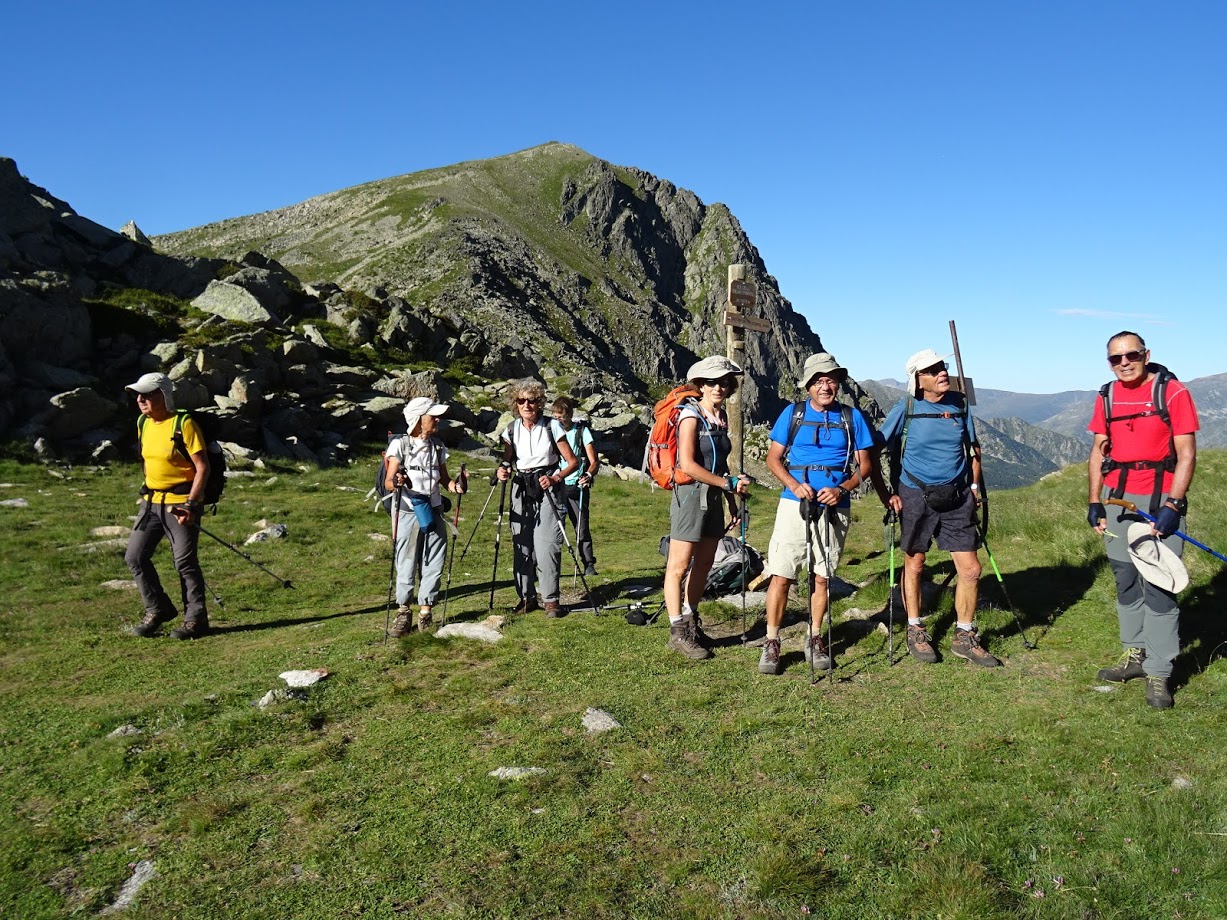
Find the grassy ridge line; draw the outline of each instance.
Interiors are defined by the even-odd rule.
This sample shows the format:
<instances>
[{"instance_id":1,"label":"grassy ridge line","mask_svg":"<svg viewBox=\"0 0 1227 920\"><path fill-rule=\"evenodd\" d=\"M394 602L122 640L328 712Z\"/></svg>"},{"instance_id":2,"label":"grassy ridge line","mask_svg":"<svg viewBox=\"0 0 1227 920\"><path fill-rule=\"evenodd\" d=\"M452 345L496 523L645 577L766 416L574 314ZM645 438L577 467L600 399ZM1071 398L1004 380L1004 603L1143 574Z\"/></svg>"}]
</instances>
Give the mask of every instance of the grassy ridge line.
<instances>
[{"instance_id":1,"label":"grassy ridge line","mask_svg":"<svg viewBox=\"0 0 1227 920\"><path fill-rule=\"evenodd\" d=\"M222 634L196 643L124 638L116 627L139 616L135 594L99 588L103 580L128 577L118 552L80 553L92 526L125 523L139 474L129 466L51 479L42 468L0 463L4 497L27 497L30 509L1 509L0 666L0 908L13 917L59 916L108 904L136 859L153 858L160 874L142 893L132 916L670 916L769 917L812 913L846 917L1225 916L1223 837L1227 824L1220 703L1227 678L1220 660L1222 568L1200 550L1185 554L1194 583L1184 598L1187 649L1175 711L1148 711L1137 684L1106 695L1094 691L1094 669L1117 653L1112 587L1099 544L1082 520L1084 475L1075 467L1038 486L994 495L992 548L1037 651L1023 649L1009 612L994 605L978 617L992 649L1008 661L999 673L980 672L951 659L928 669L905 660L887 669L884 638L837 622L841 683L811 687L799 654L801 626L791 626L781 678L756 675L757 652L732 645L698 666L665 651L665 629L629 627L618 615L513 619L498 647L417 637L381 645L390 545L369 539L388 525L337 486L366 487L367 470L279 471L275 482L234 480L210 531L240 543L260 517L288 524L289 540L244 549L297 587L291 592L210 540L202 548L207 575L227 606L210 605ZM603 597L635 584L659 585L658 537L667 530L667 496L602 478L592 507ZM859 502L842 576L867 585L835 610L884 608L887 564L879 510ZM486 614L496 496L467 558L454 569L450 615L472 620ZM1190 532L1217 549L1227 544L1220 493L1227 471L1221 452L1204 453L1195 483ZM260 713L251 706L289 668L314 666L334 672L303 702ZM588 705L610 710L625 728L590 739L578 723ZM776 501L765 490L755 500L750 542L765 548ZM500 765L542 765L547 775L514 785L485 776ZM477 481L462 507L466 540L488 489ZM504 528L498 602L511 604L509 532ZM944 648L953 627L948 595L931 629ZM741 620L738 609L707 604L705 618ZM110 741L105 734L130 722L144 734ZM985 600L1001 601L986 564Z\"/></svg>"}]
</instances>

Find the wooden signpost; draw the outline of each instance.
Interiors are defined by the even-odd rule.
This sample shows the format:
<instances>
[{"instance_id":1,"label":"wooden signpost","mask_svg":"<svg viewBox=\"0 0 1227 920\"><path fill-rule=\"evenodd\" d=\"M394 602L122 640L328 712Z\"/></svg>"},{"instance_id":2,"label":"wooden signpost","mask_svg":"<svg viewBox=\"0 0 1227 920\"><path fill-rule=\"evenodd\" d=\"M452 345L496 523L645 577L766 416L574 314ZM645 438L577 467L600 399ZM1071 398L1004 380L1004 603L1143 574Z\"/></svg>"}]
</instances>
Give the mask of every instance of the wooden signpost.
<instances>
[{"instance_id":1,"label":"wooden signpost","mask_svg":"<svg viewBox=\"0 0 1227 920\"><path fill-rule=\"evenodd\" d=\"M733 264L728 267L728 287L727 302L723 317L726 333L727 353L729 358L744 369L746 365L745 348L745 335L747 331L754 333L768 332L771 327L770 321L749 315L745 311L753 309L757 302L756 284L745 279L749 265ZM740 446L736 474L744 474L744 385L747 379L743 378L741 387L732 397L736 411L729 411L730 436L732 443Z\"/></svg>"}]
</instances>

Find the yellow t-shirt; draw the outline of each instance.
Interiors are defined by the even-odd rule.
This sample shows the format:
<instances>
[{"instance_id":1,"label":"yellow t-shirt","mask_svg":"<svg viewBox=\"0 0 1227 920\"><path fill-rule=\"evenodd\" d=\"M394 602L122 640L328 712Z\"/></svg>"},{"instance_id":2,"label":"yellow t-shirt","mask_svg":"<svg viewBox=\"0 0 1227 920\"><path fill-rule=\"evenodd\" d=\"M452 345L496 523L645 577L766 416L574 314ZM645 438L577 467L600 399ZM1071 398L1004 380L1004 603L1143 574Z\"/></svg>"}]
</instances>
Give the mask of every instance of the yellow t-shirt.
<instances>
[{"instance_id":1,"label":"yellow t-shirt","mask_svg":"<svg viewBox=\"0 0 1227 920\"><path fill-rule=\"evenodd\" d=\"M167 491L185 483L190 486L195 476L195 465L175 449L173 438L177 417L173 416L159 422L146 417L143 424L138 426L141 454L143 460L146 486L155 492L150 498L154 503L180 503L187 499L187 490L176 493ZM206 446L199 428L191 418L184 417L181 431L189 456L206 450Z\"/></svg>"}]
</instances>

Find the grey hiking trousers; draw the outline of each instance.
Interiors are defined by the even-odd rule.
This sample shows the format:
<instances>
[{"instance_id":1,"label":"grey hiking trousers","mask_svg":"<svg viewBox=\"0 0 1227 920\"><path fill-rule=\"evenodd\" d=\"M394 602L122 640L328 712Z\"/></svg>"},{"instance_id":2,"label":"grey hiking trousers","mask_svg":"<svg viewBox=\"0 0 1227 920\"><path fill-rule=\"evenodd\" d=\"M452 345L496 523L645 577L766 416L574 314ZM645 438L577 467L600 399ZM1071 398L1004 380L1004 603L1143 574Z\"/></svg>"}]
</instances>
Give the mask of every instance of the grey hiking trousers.
<instances>
[{"instance_id":1,"label":"grey hiking trousers","mask_svg":"<svg viewBox=\"0 0 1227 920\"><path fill-rule=\"evenodd\" d=\"M422 528L412 507L406 499L401 501L397 526L395 551L396 567L396 599L400 606L410 605L416 575L420 572L418 579L417 603L421 606L433 606L437 600L444 571L447 543L447 531L441 506L433 509L433 519L429 527Z\"/></svg>"},{"instance_id":2,"label":"grey hiking trousers","mask_svg":"<svg viewBox=\"0 0 1227 920\"><path fill-rule=\"evenodd\" d=\"M517 479L513 479L511 525L513 548L513 569L517 593L522 598L537 597L539 601L559 601L562 535L551 496L543 495L539 501L531 498ZM566 499L561 489L552 489L553 502L561 509Z\"/></svg>"},{"instance_id":3,"label":"grey hiking trousers","mask_svg":"<svg viewBox=\"0 0 1227 920\"><path fill-rule=\"evenodd\" d=\"M1119 634L1122 647L1142 649L1146 654L1143 667L1148 676L1170 678L1174 661L1179 652L1179 608L1176 595L1147 582L1140 574L1129 557L1126 533L1129 525L1144 520L1118 505L1106 505L1107 517L1106 553L1116 581ZM1123 497L1141 509L1148 509L1152 495L1127 494ZM1171 534L1162 542L1178 556L1182 556L1184 541ZM1109 497L1109 490L1105 487L1100 499ZM1185 525L1182 517L1179 529L1183 530Z\"/></svg>"},{"instance_id":4,"label":"grey hiking trousers","mask_svg":"<svg viewBox=\"0 0 1227 920\"><path fill-rule=\"evenodd\" d=\"M171 505L143 500L138 505L138 517L130 537L125 555L125 561L132 573L147 613L157 614L163 620L171 620L177 615L174 603L164 589L151 557L164 536L168 539L181 585L181 595L185 619L190 620L206 616L206 586L198 556L199 527L181 525L171 512Z\"/></svg>"}]
</instances>

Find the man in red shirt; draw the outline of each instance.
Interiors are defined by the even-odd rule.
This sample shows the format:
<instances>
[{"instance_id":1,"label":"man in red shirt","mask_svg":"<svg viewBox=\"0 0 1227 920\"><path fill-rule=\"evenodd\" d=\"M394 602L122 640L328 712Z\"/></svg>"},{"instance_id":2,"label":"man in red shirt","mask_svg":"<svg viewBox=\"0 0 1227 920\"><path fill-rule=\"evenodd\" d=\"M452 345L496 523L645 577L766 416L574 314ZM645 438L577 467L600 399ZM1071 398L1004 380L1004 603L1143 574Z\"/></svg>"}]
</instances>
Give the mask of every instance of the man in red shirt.
<instances>
[{"instance_id":1,"label":"man in red shirt","mask_svg":"<svg viewBox=\"0 0 1227 920\"><path fill-rule=\"evenodd\" d=\"M1099 679L1121 683L1140 677L1147 680L1147 704L1165 710L1173 705L1169 682L1179 646L1179 610L1176 595L1146 581L1130 559L1126 532L1130 524L1143 520L1120 506L1103 504L1106 498L1124 498L1156 518L1151 531L1179 556L1184 542L1172 534L1183 527L1188 492L1196 464L1197 411L1190 392L1161 366L1150 364L1150 353L1140 335L1126 331L1114 335L1107 343L1107 357L1116 379L1110 385L1110 417L1106 417L1103 397L1097 400L1088 430L1095 436L1088 464L1089 494L1088 523L1104 536L1108 560L1116 580L1119 633L1124 651L1118 663L1098 671Z\"/></svg>"}]
</instances>

